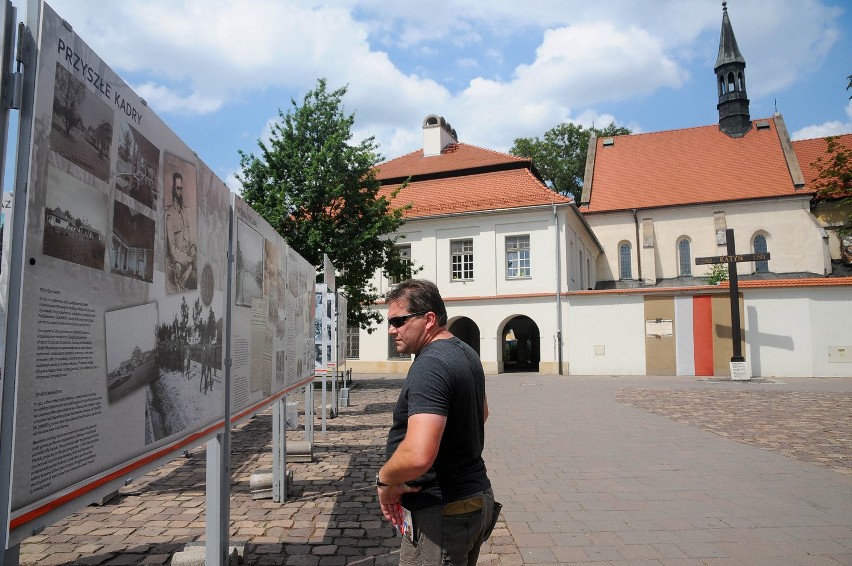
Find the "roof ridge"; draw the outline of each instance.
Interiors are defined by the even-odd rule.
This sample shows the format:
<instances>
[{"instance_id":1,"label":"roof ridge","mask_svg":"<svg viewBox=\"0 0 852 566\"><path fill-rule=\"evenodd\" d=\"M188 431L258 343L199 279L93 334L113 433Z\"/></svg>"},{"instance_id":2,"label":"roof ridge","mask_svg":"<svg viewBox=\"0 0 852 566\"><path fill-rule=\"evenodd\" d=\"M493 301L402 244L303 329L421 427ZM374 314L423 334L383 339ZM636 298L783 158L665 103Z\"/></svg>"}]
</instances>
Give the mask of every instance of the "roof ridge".
<instances>
[{"instance_id":1,"label":"roof ridge","mask_svg":"<svg viewBox=\"0 0 852 566\"><path fill-rule=\"evenodd\" d=\"M467 143L459 142L450 145L459 146L465 146L477 149L498 155L508 157L516 161L526 161L531 162L533 161L529 158L515 156L507 152L503 152L488 148Z\"/></svg>"},{"instance_id":2,"label":"roof ridge","mask_svg":"<svg viewBox=\"0 0 852 566\"><path fill-rule=\"evenodd\" d=\"M718 123L680 128L672 128L664 130L660 130L651 132L643 132L617 135L613 136L602 136L597 139L603 139L609 137L634 137L661 134L671 132L680 132L708 128L719 127ZM753 123L759 121L768 120L772 121L773 117L769 117L765 118L755 118L750 121Z\"/></svg>"}]
</instances>

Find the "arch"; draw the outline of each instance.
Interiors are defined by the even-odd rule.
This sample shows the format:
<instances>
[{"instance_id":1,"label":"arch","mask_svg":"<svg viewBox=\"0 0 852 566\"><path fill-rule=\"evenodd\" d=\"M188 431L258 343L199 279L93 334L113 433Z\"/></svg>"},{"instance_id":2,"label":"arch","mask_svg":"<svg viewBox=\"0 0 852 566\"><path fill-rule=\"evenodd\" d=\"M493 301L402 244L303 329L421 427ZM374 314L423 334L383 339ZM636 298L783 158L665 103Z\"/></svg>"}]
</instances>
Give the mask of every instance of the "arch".
<instances>
[{"instance_id":1,"label":"arch","mask_svg":"<svg viewBox=\"0 0 852 566\"><path fill-rule=\"evenodd\" d=\"M729 91L731 92L736 90L736 84L735 77L733 72L729 72L727 76L727 86Z\"/></svg>"},{"instance_id":2,"label":"arch","mask_svg":"<svg viewBox=\"0 0 852 566\"><path fill-rule=\"evenodd\" d=\"M434 126L446 126L446 122L443 117L436 115L432 114L425 117L423 123L423 127Z\"/></svg>"},{"instance_id":3,"label":"arch","mask_svg":"<svg viewBox=\"0 0 852 566\"><path fill-rule=\"evenodd\" d=\"M480 354L480 331L478 325L471 319L463 316L454 318L449 322L448 329L450 333L457 337L475 350L477 354Z\"/></svg>"},{"instance_id":4,"label":"arch","mask_svg":"<svg viewBox=\"0 0 852 566\"><path fill-rule=\"evenodd\" d=\"M618 246L619 278L620 280L633 279L632 272L632 247L629 241L621 241Z\"/></svg>"},{"instance_id":5,"label":"arch","mask_svg":"<svg viewBox=\"0 0 852 566\"><path fill-rule=\"evenodd\" d=\"M752 247L753 253L765 253L769 252L768 245L768 235L765 231L760 231L755 233L752 239ZM754 271L757 273L768 273L769 271L768 260L754 261Z\"/></svg>"},{"instance_id":6,"label":"arch","mask_svg":"<svg viewBox=\"0 0 852 566\"><path fill-rule=\"evenodd\" d=\"M541 355L540 333L537 324L529 317L525 315L515 315L507 319L500 327L499 337L500 349L500 359L501 373L524 372L538 372Z\"/></svg>"},{"instance_id":7,"label":"arch","mask_svg":"<svg viewBox=\"0 0 852 566\"><path fill-rule=\"evenodd\" d=\"M745 87L744 76L742 72L737 73L737 89L744 92L745 91Z\"/></svg>"},{"instance_id":8,"label":"arch","mask_svg":"<svg viewBox=\"0 0 852 566\"><path fill-rule=\"evenodd\" d=\"M692 276L691 267L692 262L691 253L691 241L689 237L685 236L681 236L677 241L678 274L678 276Z\"/></svg>"},{"instance_id":9,"label":"arch","mask_svg":"<svg viewBox=\"0 0 852 566\"><path fill-rule=\"evenodd\" d=\"M727 93L727 88L725 79L723 75L719 75L718 78L718 85L719 97Z\"/></svg>"}]
</instances>

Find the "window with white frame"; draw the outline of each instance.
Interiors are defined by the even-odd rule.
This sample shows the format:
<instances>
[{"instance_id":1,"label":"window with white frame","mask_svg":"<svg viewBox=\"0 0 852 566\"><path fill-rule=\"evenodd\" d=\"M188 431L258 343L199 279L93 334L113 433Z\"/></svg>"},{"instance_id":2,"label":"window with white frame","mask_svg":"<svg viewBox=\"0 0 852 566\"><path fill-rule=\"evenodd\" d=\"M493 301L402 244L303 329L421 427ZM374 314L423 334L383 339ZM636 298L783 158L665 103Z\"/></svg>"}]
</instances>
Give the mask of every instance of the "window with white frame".
<instances>
[{"instance_id":1,"label":"window with white frame","mask_svg":"<svg viewBox=\"0 0 852 566\"><path fill-rule=\"evenodd\" d=\"M768 253L768 245L766 237L761 234L759 234L754 237L753 244L753 249L755 254ZM755 272L764 273L769 272L768 260L755 261Z\"/></svg>"},{"instance_id":2,"label":"window with white frame","mask_svg":"<svg viewBox=\"0 0 852 566\"><path fill-rule=\"evenodd\" d=\"M677 242L678 258L678 272L679 276L691 276L691 258L690 241L686 238L682 238Z\"/></svg>"},{"instance_id":3,"label":"window with white frame","mask_svg":"<svg viewBox=\"0 0 852 566\"><path fill-rule=\"evenodd\" d=\"M622 242L619 246L619 276L621 280L632 279L632 252L630 242Z\"/></svg>"},{"instance_id":4,"label":"window with white frame","mask_svg":"<svg viewBox=\"0 0 852 566\"><path fill-rule=\"evenodd\" d=\"M455 240L450 242L451 250L451 280L456 281L472 280L474 276L473 239L466 239L464 240Z\"/></svg>"},{"instance_id":5,"label":"window with white frame","mask_svg":"<svg viewBox=\"0 0 852 566\"><path fill-rule=\"evenodd\" d=\"M527 278L531 277L530 266L530 244L529 235L523 235L521 236L507 236L505 240L506 248L506 278Z\"/></svg>"},{"instance_id":6,"label":"window with white frame","mask_svg":"<svg viewBox=\"0 0 852 566\"><path fill-rule=\"evenodd\" d=\"M399 255L401 262L407 266L406 274L401 277L390 277L389 280L391 285L396 285L410 278L410 269L412 261L411 258L411 246L407 244L405 245L400 245L395 247Z\"/></svg>"}]
</instances>

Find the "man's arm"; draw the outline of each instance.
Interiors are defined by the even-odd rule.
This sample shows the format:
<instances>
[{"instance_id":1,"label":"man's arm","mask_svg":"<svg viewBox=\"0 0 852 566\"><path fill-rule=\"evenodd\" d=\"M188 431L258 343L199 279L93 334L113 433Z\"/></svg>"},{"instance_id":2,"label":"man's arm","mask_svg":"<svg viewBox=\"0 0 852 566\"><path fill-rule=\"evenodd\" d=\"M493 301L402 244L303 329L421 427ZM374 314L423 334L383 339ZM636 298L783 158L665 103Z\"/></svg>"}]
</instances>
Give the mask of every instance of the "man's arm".
<instances>
[{"instance_id":1,"label":"man's arm","mask_svg":"<svg viewBox=\"0 0 852 566\"><path fill-rule=\"evenodd\" d=\"M430 469L436 458L447 420L446 416L422 413L413 415L408 418L408 426L405 437L392 456L379 471L377 479L388 486L378 488L379 501L384 516L396 526L402 523L401 497L403 493L418 491L420 489L407 486L404 482L416 479Z\"/></svg>"},{"instance_id":2,"label":"man's arm","mask_svg":"<svg viewBox=\"0 0 852 566\"><path fill-rule=\"evenodd\" d=\"M483 421L487 421L489 414L489 408L487 399L487 395L485 395L484 398L484 417Z\"/></svg>"},{"instance_id":3,"label":"man's arm","mask_svg":"<svg viewBox=\"0 0 852 566\"><path fill-rule=\"evenodd\" d=\"M391 458L381 469L379 473L382 482L390 485L399 484L418 478L430 469L437 456L447 417L440 415L423 413L413 415L408 418L408 425L405 437Z\"/></svg>"}]
</instances>

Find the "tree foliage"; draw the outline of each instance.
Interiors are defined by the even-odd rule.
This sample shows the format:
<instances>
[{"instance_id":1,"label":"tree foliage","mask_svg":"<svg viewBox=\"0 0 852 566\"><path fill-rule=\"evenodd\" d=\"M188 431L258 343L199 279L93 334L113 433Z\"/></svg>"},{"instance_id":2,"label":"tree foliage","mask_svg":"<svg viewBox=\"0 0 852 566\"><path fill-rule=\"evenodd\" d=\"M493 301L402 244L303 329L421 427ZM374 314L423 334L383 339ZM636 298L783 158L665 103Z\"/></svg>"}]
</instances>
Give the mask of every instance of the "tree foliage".
<instances>
[{"instance_id":1,"label":"tree foliage","mask_svg":"<svg viewBox=\"0 0 852 566\"><path fill-rule=\"evenodd\" d=\"M838 234L841 238L852 235L852 149L839 142L838 137L830 136L825 138L827 143L826 152L811 164L819 172L813 186L817 191L817 198L836 201L838 206L848 206L847 218L844 225L838 229ZM848 75L848 81L847 90L852 89L852 75Z\"/></svg>"},{"instance_id":2,"label":"tree foliage","mask_svg":"<svg viewBox=\"0 0 852 566\"><path fill-rule=\"evenodd\" d=\"M381 296L370 281L377 268L389 276L403 276L407 270L395 250L393 233L403 224L403 208L392 208L391 203L394 194L382 196L373 168L382 159L373 136L354 144L351 137L355 114L345 114L341 103L347 87L329 91L325 79L319 79L315 89L308 92L300 105L291 98L291 108L285 113L279 109L279 120L272 125L269 142L259 141L259 155L240 152L242 173L237 175L243 186L243 198L301 255L316 267L322 268L324 252L339 271L336 281L348 298L348 322L368 328L382 320L380 314L370 308Z\"/></svg>"},{"instance_id":3,"label":"tree foliage","mask_svg":"<svg viewBox=\"0 0 852 566\"><path fill-rule=\"evenodd\" d=\"M593 129L598 137L605 137L629 134L631 130L611 124L602 129L593 128L587 129L572 123L562 123L544 133L544 138L517 138L509 152L514 156L530 158L547 185L556 192L572 197L579 203L581 197L587 150L590 135Z\"/></svg>"},{"instance_id":4,"label":"tree foliage","mask_svg":"<svg viewBox=\"0 0 852 566\"><path fill-rule=\"evenodd\" d=\"M838 229L838 233L842 237L852 234L852 149L844 145L835 137L826 137L827 144L826 153L820 157L812 164L818 172L814 185L817 192L817 198L836 201L840 206L849 206L849 211L844 225Z\"/></svg>"}]
</instances>

